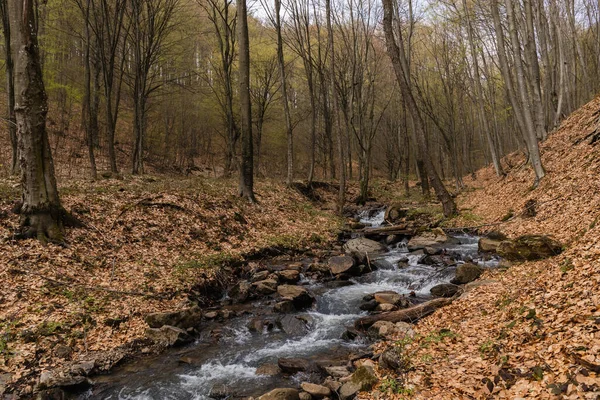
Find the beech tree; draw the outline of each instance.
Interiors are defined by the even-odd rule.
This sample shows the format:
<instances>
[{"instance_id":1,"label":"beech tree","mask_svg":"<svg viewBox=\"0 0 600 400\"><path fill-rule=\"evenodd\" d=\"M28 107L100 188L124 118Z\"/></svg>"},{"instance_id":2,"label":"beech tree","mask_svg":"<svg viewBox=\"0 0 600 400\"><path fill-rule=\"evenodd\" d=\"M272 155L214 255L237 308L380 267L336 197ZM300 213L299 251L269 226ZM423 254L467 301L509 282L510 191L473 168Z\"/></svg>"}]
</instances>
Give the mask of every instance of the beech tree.
<instances>
[{"instance_id":1,"label":"beech tree","mask_svg":"<svg viewBox=\"0 0 600 400\"><path fill-rule=\"evenodd\" d=\"M53 162L46 124L46 118L48 110L47 98L42 75L38 42L37 25L37 2L33 0L10 0L9 5L11 12L11 29L14 39L13 53L15 64L15 111L19 153L21 169L22 203L20 210L21 220L21 231L18 237L23 238L36 237L42 241L62 242L64 231L63 224L66 214L61 204L56 182Z\"/></svg>"}]
</instances>

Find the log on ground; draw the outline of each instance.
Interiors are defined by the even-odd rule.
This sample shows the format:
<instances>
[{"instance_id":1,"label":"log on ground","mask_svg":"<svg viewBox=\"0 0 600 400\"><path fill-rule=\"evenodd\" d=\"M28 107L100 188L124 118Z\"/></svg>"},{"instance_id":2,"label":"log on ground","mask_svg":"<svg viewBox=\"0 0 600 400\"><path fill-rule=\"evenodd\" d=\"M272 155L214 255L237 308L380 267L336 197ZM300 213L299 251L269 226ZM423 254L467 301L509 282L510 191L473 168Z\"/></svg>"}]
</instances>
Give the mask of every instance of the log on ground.
<instances>
[{"instance_id":1,"label":"log on ground","mask_svg":"<svg viewBox=\"0 0 600 400\"><path fill-rule=\"evenodd\" d=\"M402 322L408 322L413 323L422 318L432 313L439 308L443 307L451 303L455 299L454 298L442 298L431 300L426 302L409 308L365 317L358 319L355 323L355 327L358 329L367 329L377 321Z\"/></svg>"}]
</instances>

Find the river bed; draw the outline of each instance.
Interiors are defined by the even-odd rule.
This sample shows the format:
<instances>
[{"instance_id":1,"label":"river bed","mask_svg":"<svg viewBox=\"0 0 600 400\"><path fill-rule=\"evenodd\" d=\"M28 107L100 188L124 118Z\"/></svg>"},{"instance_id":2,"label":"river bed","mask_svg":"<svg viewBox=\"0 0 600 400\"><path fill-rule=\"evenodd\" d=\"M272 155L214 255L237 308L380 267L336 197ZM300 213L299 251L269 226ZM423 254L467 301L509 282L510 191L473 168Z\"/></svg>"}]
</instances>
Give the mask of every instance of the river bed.
<instances>
[{"instance_id":1,"label":"river bed","mask_svg":"<svg viewBox=\"0 0 600 400\"><path fill-rule=\"evenodd\" d=\"M302 381L320 382L323 378L317 374L301 372L290 376L267 376L257 374L257 368L267 365L276 365L279 358L292 357L321 361L328 360L347 360L349 355L367 351L370 343L362 337L352 341L342 339L344 332L359 318L368 314L359 308L365 295L388 290L408 295L412 292L418 302L431 298L429 290L437 284L450 282L454 275L456 266L437 267L420 263L422 253L408 253L405 240L390 247L388 252L373 260L380 267L374 271L352 279L350 285L337 287L303 278L301 282L317 299L312 309L294 314L308 322L309 331L294 335L285 332L274 324L272 329L265 328L262 332L253 332L247 327L255 316L279 318L264 310L273 308L264 300L245 305L245 314L219 324L204 328L196 342L183 348L169 350L159 355L139 360L117 368L109 375L96 377L92 388L78 398L83 399L183 399L206 400L214 398L238 398L260 395L276 387L298 387ZM484 260L477 248L478 237L463 234L454 236L442 246L447 254L454 254L458 262L471 261L485 267L497 266L497 260ZM363 215L361 221L376 227L384 221L381 211L369 216Z\"/></svg>"}]
</instances>

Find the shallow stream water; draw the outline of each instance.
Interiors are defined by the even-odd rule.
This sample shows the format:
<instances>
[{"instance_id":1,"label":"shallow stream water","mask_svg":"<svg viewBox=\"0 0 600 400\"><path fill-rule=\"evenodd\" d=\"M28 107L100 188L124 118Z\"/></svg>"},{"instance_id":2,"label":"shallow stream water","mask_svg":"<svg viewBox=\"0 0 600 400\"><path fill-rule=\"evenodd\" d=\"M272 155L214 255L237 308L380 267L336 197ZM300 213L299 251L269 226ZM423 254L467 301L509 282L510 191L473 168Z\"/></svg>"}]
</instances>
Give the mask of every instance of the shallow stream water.
<instances>
[{"instance_id":1,"label":"shallow stream water","mask_svg":"<svg viewBox=\"0 0 600 400\"><path fill-rule=\"evenodd\" d=\"M231 319L218 328L220 337L217 341L210 329L205 329L195 343L184 348L170 350L153 358L145 359L117 368L112 374L96 378L94 387L80 398L85 399L186 399L209 400L211 392L224 385L229 393L236 397L257 396L276 387L297 387L301 381L320 379L300 372L290 377L256 375L256 369L263 364L276 364L278 359L284 357L296 357L308 359L345 359L351 353L359 353L366 350L369 344L362 340L346 341L341 338L347 327L352 326L355 320L367 314L359 309L365 295L385 290L391 290L403 294L414 292L420 301L428 299L430 288L438 284L449 282L455 274L455 267L437 267L420 264L421 254L409 254L405 242L401 242L391 247L388 252L377 259L379 269L352 280L353 285L331 288L324 284L303 279L302 283L315 295L317 301L311 310L299 313L308 319L310 330L305 335L291 336L276 328L259 332L251 332L247 327L249 321L256 315L261 315L262 309L268 307L261 301L250 304L246 315ZM471 260L489 268L495 265L495 260L484 261L477 252L477 236L459 235L444 245L447 253L455 253L463 260ZM361 215L361 222L377 227L383 222L383 211L370 215ZM408 261L408 266L398 267L399 260Z\"/></svg>"}]
</instances>

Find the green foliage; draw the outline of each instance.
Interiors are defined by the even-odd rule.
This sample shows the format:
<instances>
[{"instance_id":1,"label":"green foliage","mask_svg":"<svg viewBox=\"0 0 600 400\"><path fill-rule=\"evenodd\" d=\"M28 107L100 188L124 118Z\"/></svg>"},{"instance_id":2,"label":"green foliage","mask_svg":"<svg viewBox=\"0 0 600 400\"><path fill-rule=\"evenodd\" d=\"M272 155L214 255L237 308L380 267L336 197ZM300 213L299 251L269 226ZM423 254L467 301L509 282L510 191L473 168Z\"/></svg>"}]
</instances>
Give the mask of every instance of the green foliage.
<instances>
[{"instance_id":1,"label":"green foliage","mask_svg":"<svg viewBox=\"0 0 600 400\"><path fill-rule=\"evenodd\" d=\"M51 336L56 334L60 332L63 328L61 323L60 322L52 321L46 321L37 326L37 334L41 336Z\"/></svg>"},{"instance_id":2,"label":"green foliage","mask_svg":"<svg viewBox=\"0 0 600 400\"><path fill-rule=\"evenodd\" d=\"M498 351L498 345L491 339L489 339L485 341L479 346L479 351L482 357L490 357L495 355Z\"/></svg>"},{"instance_id":3,"label":"green foliage","mask_svg":"<svg viewBox=\"0 0 600 400\"><path fill-rule=\"evenodd\" d=\"M565 258L561 264L560 269L563 275L575 268L571 258Z\"/></svg>"},{"instance_id":4,"label":"green foliage","mask_svg":"<svg viewBox=\"0 0 600 400\"><path fill-rule=\"evenodd\" d=\"M410 396L414 394L414 390L410 388L405 387L401 380L389 377L385 379L380 383L379 388L380 391L394 394Z\"/></svg>"},{"instance_id":5,"label":"green foliage","mask_svg":"<svg viewBox=\"0 0 600 400\"><path fill-rule=\"evenodd\" d=\"M503 216L501 220L503 222L505 222L509 220L514 217L514 211L513 209L509 209L508 213Z\"/></svg>"}]
</instances>

